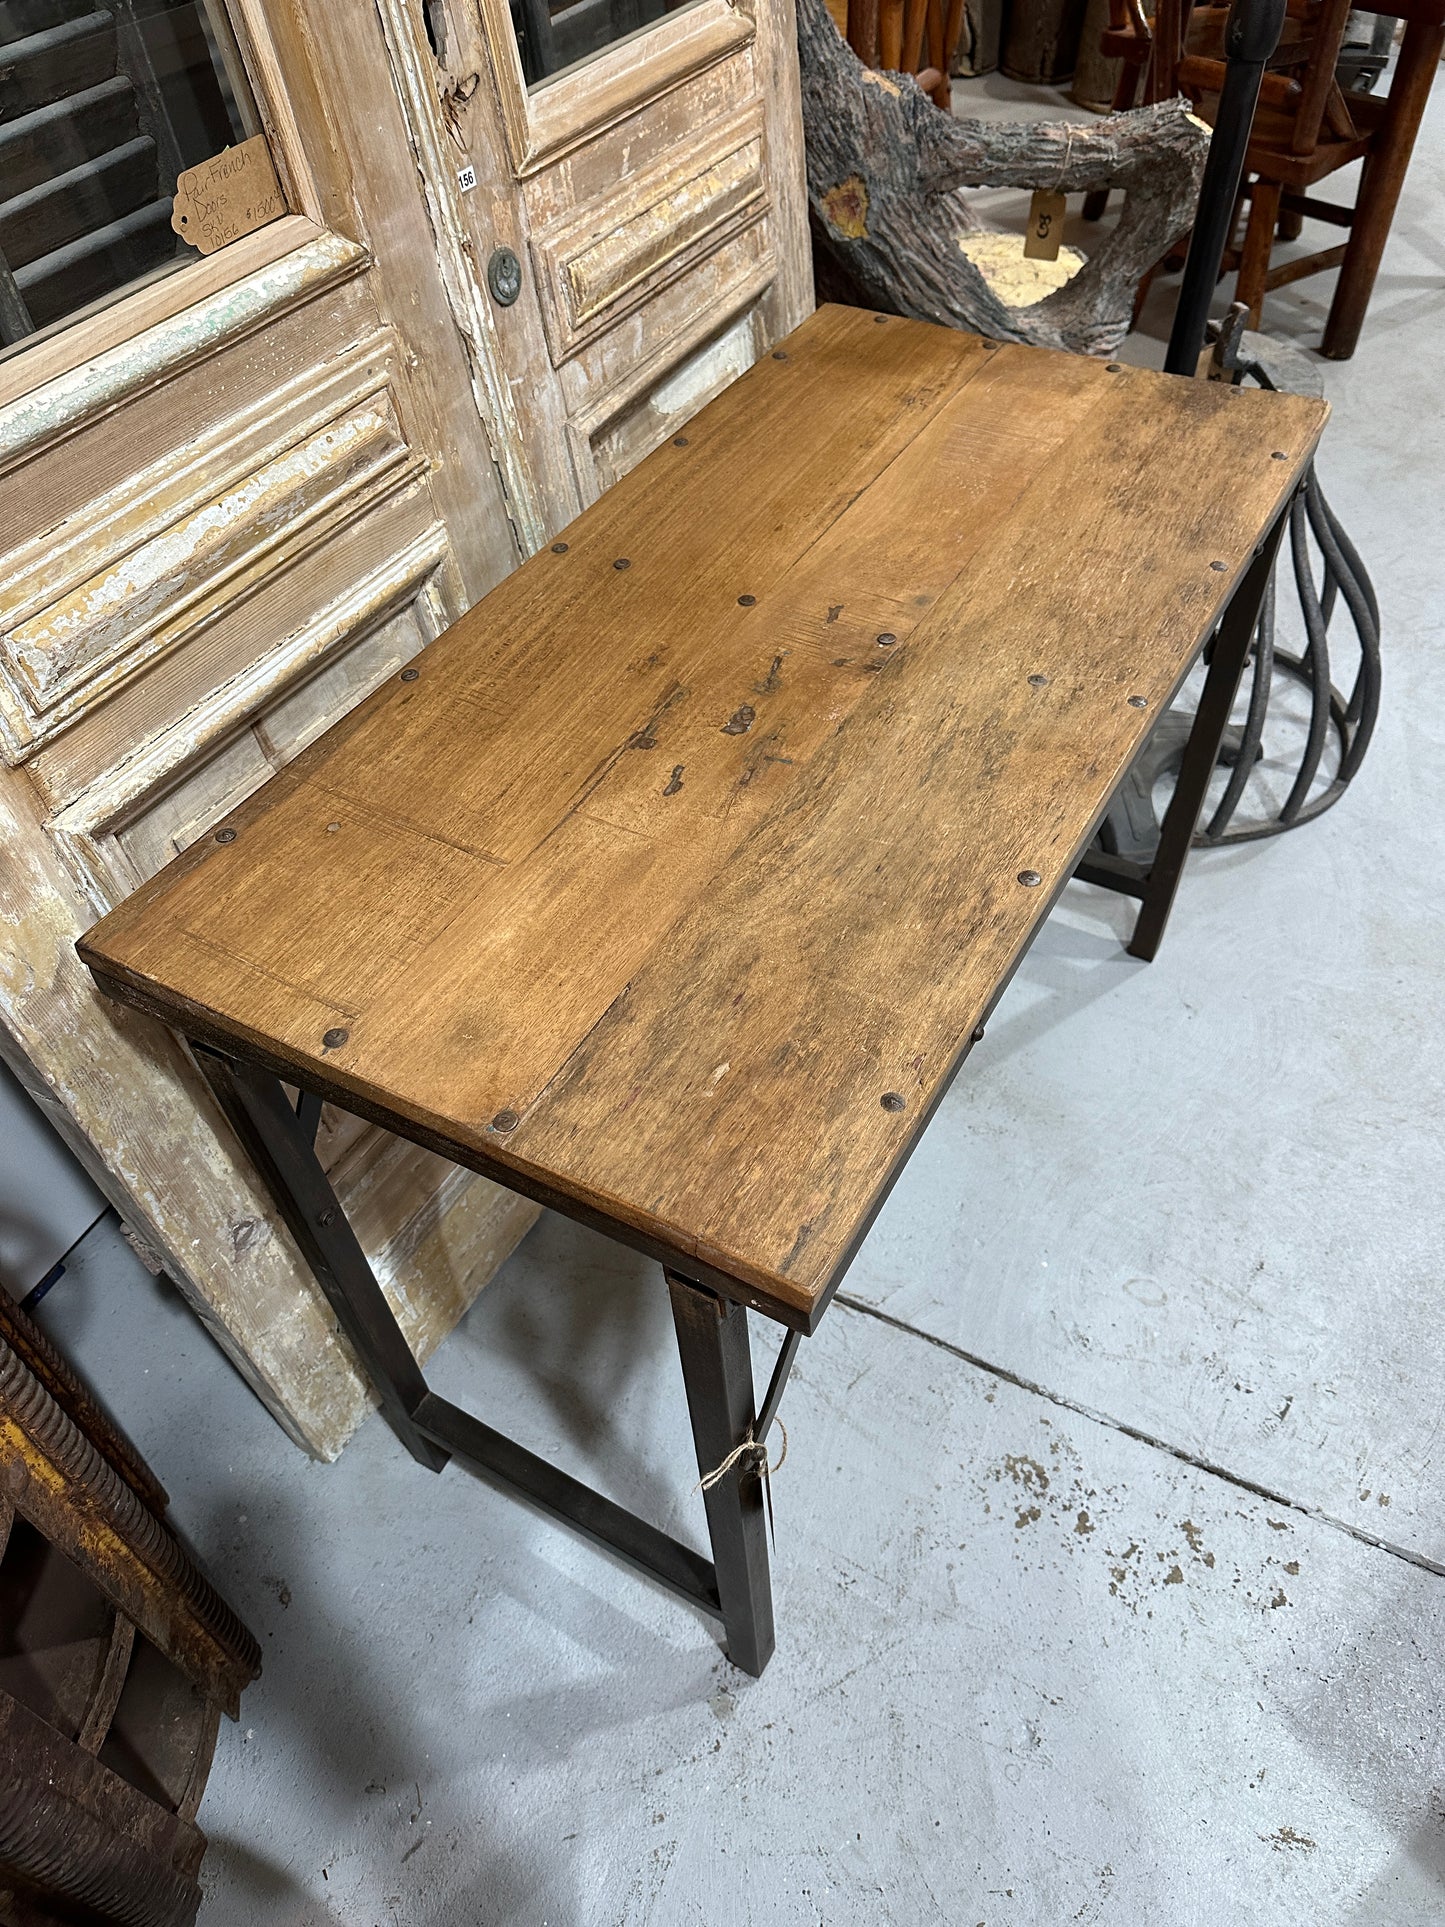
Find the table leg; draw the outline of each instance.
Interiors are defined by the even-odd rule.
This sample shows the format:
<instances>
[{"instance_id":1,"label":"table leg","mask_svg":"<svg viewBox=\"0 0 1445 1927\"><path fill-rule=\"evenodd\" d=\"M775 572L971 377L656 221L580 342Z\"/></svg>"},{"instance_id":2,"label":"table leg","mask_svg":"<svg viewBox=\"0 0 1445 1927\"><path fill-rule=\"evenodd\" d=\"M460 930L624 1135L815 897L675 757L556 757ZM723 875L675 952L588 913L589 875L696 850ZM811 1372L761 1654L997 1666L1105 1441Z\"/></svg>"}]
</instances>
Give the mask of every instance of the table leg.
<instances>
[{"instance_id":1,"label":"table leg","mask_svg":"<svg viewBox=\"0 0 1445 1927\"><path fill-rule=\"evenodd\" d=\"M419 1430L412 1415L427 1391L424 1378L316 1155L307 1125L293 1110L277 1077L193 1043L194 1058L311 1268L380 1399L382 1410L396 1435L419 1463L438 1472L448 1463L449 1453Z\"/></svg>"},{"instance_id":2,"label":"table leg","mask_svg":"<svg viewBox=\"0 0 1445 1927\"><path fill-rule=\"evenodd\" d=\"M1254 637L1257 622L1289 511L1287 505L1256 551L1255 556L1226 609L1215 635L1207 676L1174 791L1161 830L1160 841L1141 894L1142 906L1128 949L1130 955L1151 961L1157 953L1196 829Z\"/></svg>"},{"instance_id":3,"label":"table leg","mask_svg":"<svg viewBox=\"0 0 1445 1927\"><path fill-rule=\"evenodd\" d=\"M668 1270L667 1275L699 1468L706 1477L753 1435L755 1413L746 1310ZM744 1671L760 1676L773 1652L775 1644L762 1481L750 1454L745 1456L704 1493L718 1590L729 1658Z\"/></svg>"}]
</instances>

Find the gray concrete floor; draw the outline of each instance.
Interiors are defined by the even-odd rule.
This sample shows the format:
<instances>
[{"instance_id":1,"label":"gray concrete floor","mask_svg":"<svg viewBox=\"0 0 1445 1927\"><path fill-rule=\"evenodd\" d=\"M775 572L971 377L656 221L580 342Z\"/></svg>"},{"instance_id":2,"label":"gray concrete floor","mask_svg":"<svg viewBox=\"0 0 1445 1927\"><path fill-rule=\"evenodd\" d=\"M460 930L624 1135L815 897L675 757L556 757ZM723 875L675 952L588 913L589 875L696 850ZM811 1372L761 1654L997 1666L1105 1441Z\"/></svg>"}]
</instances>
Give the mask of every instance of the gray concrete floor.
<instances>
[{"instance_id":1,"label":"gray concrete floor","mask_svg":"<svg viewBox=\"0 0 1445 1927\"><path fill-rule=\"evenodd\" d=\"M266 1670L222 1738L206 1803L205 1925L766 1927L873 1922L981 1927L1299 1921L1314 1927L1424 1927L1445 1918L1445 1778L1438 1685L1445 1616L1438 1293L1442 1142L1440 825L1445 789L1439 665L1444 99L1437 96L1357 359L1324 371L1335 409L1320 468L1382 591L1389 665L1384 720L1361 780L1332 816L1286 839L1196 859L1160 960L1146 969L1123 956L1124 905L1078 885L1067 894L890 1202L786 1396L791 1456L777 1480L779 1652L759 1683L732 1670L702 1620L466 1475L420 1472L373 1419L334 1468L308 1463L286 1443L174 1296L141 1272L110 1226L90 1236L42 1315L152 1457L209 1569L263 1638ZM439 1387L682 1535L701 1531L663 1290L648 1264L548 1217L441 1353ZM1266 325L1305 345L1317 341L1332 283L1324 278L1273 299ZM1158 360L1160 326L1130 350Z\"/></svg>"}]
</instances>

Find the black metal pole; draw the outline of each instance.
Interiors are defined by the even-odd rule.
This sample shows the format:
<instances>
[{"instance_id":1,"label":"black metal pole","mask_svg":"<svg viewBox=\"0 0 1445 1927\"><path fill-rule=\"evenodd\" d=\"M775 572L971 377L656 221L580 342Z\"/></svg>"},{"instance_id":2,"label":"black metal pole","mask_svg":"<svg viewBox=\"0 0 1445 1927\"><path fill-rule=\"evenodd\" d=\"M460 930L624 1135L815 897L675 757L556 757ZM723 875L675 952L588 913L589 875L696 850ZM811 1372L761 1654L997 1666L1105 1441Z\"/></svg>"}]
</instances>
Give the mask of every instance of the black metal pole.
<instances>
[{"instance_id":1,"label":"black metal pole","mask_svg":"<svg viewBox=\"0 0 1445 1927\"><path fill-rule=\"evenodd\" d=\"M1263 73L1281 35L1287 0L1232 0L1225 31L1226 70L1165 364L1165 372L1193 376L1204 345L1208 315L1230 229Z\"/></svg>"}]
</instances>

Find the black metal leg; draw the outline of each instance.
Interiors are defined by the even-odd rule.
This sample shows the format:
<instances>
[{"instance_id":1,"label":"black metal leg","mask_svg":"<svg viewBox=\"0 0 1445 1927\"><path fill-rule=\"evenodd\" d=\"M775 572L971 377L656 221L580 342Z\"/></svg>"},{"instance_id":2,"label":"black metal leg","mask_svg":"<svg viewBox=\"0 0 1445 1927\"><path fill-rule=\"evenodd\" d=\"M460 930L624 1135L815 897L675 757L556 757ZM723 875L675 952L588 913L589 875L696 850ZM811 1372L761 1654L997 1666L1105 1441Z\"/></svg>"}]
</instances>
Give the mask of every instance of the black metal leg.
<instances>
[{"instance_id":1,"label":"black metal leg","mask_svg":"<svg viewBox=\"0 0 1445 1927\"><path fill-rule=\"evenodd\" d=\"M755 1409L745 1309L669 1271L667 1275L700 1473L707 1475L754 1435ZM763 1671L775 1647L762 1482L751 1455L746 1455L704 1494L728 1654L734 1664L757 1677Z\"/></svg>"},{"instance_id":2,"label":"black metal leg","mask_svg":"<svg viewBox=\"0 0 1445 1927\"><path fill-rule=\"evenodd\" d=\"M1158 950L1205 800L1253 639L1261 604L1269 583L1281 534L1288 517L1287 508L1271 528L1225 611L1216 634L1206 680L1155 855L1142 891L1142 907L1127 950L1132 956L1152 961Z\"/></svg>"},{"instance_id":3,"label":"black metal leg","mask_svg":"<svg viewBox=\"0 0 1445 1927\"><path fill-rule=\"evenodd\" d=\"M424 1378L317 1158L306 1124L296 1116L278 1078L193 1043L193 1056L227 1118L266 1185L376 1391L388 1423L415 1459L438 1472L448 1463L449 1452L423 1434L411 1416L427 1390Z\"/></svg>"},{"instance_id":4,"label":"black metal leg","mask_svg":"<svg viewBox=\"0 0 1445 1927\"><path fill-rule=\"evenodd\" d=\"M713 1564L427 1389L425 1379L317 1158L312 1141L314 1106L292 1107L277 1076L192 1041L194 1058L294 1237L380 1397L383 1413L409 1452L422 1464L439 1472L451 1457L571 1526L692 1603L723 1619L729 1655L741 1669L760 1675L775 1648L763 1495L756 1463L748 1454L705 1493ZM705 1476L754 1435L755 1414L745 1309L668 1271L668 1279L699 1466ZM765 1403L769 1423L782 1394L801 1334L791 1331L783 1344Z\"/></svg>"}]
</instances>

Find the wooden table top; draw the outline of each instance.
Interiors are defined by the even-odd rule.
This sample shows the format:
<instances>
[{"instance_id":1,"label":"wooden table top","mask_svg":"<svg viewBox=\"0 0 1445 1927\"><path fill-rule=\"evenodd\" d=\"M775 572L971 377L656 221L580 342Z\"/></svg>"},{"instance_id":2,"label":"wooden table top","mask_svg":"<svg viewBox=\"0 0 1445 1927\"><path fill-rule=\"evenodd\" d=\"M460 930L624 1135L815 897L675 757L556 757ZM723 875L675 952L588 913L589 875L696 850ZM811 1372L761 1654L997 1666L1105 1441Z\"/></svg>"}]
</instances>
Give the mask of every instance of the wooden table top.
<instances>
[{"instance_id":1,"label":"wooden table top","mask_svg":"<svg viewBox=\"0 0 1445 1927\"><path fill-rule=\"evenodd\" d=\"M80 951L105 989L531 1192L628 1230L696 1275L726 1273L748 1301L809 1330L987 1010L1080 855L1111 792L1180 681L1312 452L1327 411L1318 400L1223 388L831 306L824 308L341 723L92 931Z\"/></svg>"}]
</instances>

